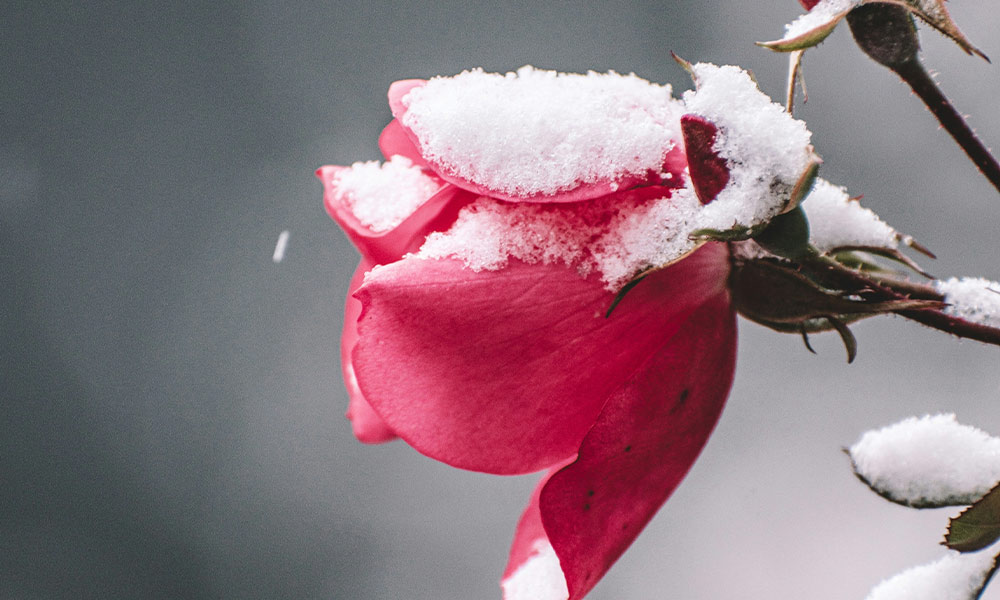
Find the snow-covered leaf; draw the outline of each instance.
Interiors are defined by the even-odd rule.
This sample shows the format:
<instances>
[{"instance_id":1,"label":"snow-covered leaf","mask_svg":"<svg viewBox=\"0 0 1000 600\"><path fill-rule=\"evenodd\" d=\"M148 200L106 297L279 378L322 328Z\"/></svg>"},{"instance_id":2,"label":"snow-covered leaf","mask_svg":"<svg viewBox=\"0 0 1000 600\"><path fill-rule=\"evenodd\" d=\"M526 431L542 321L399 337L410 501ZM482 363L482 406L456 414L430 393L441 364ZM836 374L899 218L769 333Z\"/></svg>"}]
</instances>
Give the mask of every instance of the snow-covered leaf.
<instances>
[{"instance_id":1,"label":"snow-covered leaf","mask_svg":"<svg viewBox=\"0 0 1000 600\"><path fill-rule=\"evenodd\" d=\"M890 501L916 508L929 508L971 504L986 494L1000 479L1000 440L976 428L957 423L953 414L909 418L879 430L869 431L848 451L857 476L874 491Z\"/></svg>"},{"instance_id":2,"label":"snow-covered leaf","mask_svg":"<svg viewBox=\"0 0 1000 600\"><path fill-rule=\"evenodd\" d=\"M996 559L988 554L966 554L950 553L942 558L932 563L911 568L881 583L870 592L866 600L977 600L994 572Z\"/></svg>"}]
</instances>

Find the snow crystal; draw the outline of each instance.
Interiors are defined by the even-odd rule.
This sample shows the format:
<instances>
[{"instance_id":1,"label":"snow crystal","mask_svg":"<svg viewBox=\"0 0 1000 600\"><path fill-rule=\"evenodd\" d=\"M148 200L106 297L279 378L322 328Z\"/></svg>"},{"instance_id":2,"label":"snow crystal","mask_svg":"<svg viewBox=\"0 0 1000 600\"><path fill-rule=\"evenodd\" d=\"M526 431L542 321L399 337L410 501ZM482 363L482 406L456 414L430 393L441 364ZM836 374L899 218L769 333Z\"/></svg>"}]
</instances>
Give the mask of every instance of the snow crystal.
<instances>
[{"instance_id":1,"label":"snow crystal","mask_svg":"<svg viewBox=\"0 0 1000 600\"><path fill-rule=\"evenodd\" d=\"M550 195L588 183L617 180L624 175L643 176L649 171L661 171L665 156L679 137L678 102L672 98L670 85L657 85L635 76L612 73L565 74L524 66L515 73L497 74L474 69L449 78L435 77L402 98L407 110L401 121L418 137L423 157L447 173L510 196Z\"/></svg>"},{"instance_id":2,"label":"snow crystal","mask_svg":"<svg viewBox=\"0 0 1000 600\"><path fill-rule=\"evenodd\" d=\"M1000 327L1000 283L995 282L980 278L952 278L945 281L934 281L937 290L945 296L944 300L950 305L945 309L945 313L971 322L991 327Z\"/></svg>"},{"instance_id":3,"label":"snow crystal","mask_svg":"<svg viewBox=\"0 0 1000 600\"><path fill-rule=\"evenodd\" d=\"M508 578L501 583L504 600L566 600L569 594L566 582L557 556L550 543L543 539L535 542L533 549L535 553Z\"/></svg>"},{"instance_id":4,"label":"snow crystal","mask_svg":"<svg viewBox=\"0 0 1000 600\"><path fill-rule=\"evenodd\" d=\"M857 473L879 492L897 501L914 505L970 504L986 494L1000 479L1000 440L976 428L957 423L953 414L913 417L882 429L867 432L849 451Z\"/></svg>"},{"instance_id":5,"label":"snow crystal","mask_svg":"<svg viewBox=\"0 0 1000 600\"><path fill-rule=\"evenodd\" d=\"M759 90L747 72L735 66L718 66L700 62L692 67L697 90L684 92L683 98L687 111L712 121L719 129L714 150L727 161L730 171L730 180L714 201L706 206L699 218L705 228L726 230L738 225L749 226L765 222L782 211L789 201L792 190L812 158L810 143L811 135L804 122L792 118L782 106L773 102Z\"/></svg>"},{"instance_id":6,"label":"snow crystal","mask_svg":"<svg viewBox=\"0 0 1000 600\"><path fill-rule=\"evenodd\" d=\"M617 290L642 269L669 263L694 249L697 244L689 239L700 205L692 190L685 188L663 198L638 200L623 211L618 204L622 201L620 197L610 197L569 205L561 204L507 203L481 198L461 211L456 222L448 232L430 234L417 256L423 258L457 257L474 270L495 270L503 267L511 257L525 262L550 264L559 262L575 268L584 276L597 271L610 291Z\"/></svg>"},{"instance_id":7,"label":"snow crystal","mask_svg":"<svg viewBox=\"0 0 1000 600\"><path fill-rule=\"evenodd\" d=\"M343 202L361 224L378 233L388 231L397 226L439 190L442 185L437 179L426 174L422 168L413 165L410 159L397 155L383 164L378 161L358 162L345 169L338 170L332 178L337 201Z\"/></svg>"},{"instance_id":8,"label":"snow crystal","mask_svg":"<svg viewBox=\"0 0 1000 600\"><path fill-rule=\"evenodd\" d=\"M840 14L848 11L858 4L858 0L821 0L807 13L801 16L785 27L785 39L797 37L826 24Z\"/></svg>"},{"instance_id":9,"label":"snow crystal","mask_svg":"<svg viewBox=\"0 0 1000 600\"><path fill-rule=\"evenodd\" d=\"M283 261L289 237L289 231L285 230L279 234L273 254L272 259L274 263L279 263Z\"/></svg>"},{"instance_id":10,"label":"snow crystal","mask_svg":"<svg viewBox=\"0 0 1000 600\"><path fill-rule=\"evenodd\" d=\"M994 559L989 553L982 552L962 554L950 551L946 556L932 563L911 568L881 583L870 592L865 600L972 600L976 598L992 568Z\"/></svg>"},{"instance_id":11,"label":"snow crystal","mask_svg":"<svg viewBox=\"0 0 1000 600\"><path fill-rule=\"evenodd\" d=\"M855 200L851 199L843 187L836 186L822 179L817 179L812 190L802 205L809 222L811 243L823 252L843 247L860 247L894 249L898 248L898 233L884 222L871 210L863 207Z\"/></svg>"}]
</instances>

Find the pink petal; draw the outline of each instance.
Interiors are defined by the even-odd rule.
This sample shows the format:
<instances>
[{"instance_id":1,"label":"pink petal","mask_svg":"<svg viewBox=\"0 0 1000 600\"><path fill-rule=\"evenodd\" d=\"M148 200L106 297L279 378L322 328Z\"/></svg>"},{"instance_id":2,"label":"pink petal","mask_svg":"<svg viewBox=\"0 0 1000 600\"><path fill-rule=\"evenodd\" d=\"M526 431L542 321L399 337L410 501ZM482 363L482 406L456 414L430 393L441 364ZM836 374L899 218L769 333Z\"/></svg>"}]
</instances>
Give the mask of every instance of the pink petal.
<instances>
[{"instance_id":1,"label":"pink petal","mask_svg":"<svg viewBox=\"0 0 1000 600\"><path fill-rule=\"evenodd\" d=\"M406 108L403 103L403 97L413 89L425 85L428 81L420 79L409 79L407 80L400 80L392 83L388 91L388 101L393 117L399 121L406 112Z\"/></svg>"},{"instance_id":2,"label":"pink petal","mask_svg":"<svg viewBox=\"0 0 1000 600\"><path fill-rule=\"evenodd\" d=\"M515 260L501 270L473 272L458 261L409 258L373 270L355 295L365 305L358 325L360 338L352 357L361 391L388 426L420 452L457 467L493 473L525 473L545 468L573 454L610 395L671 337L699 305L723 292L728 271L728 251L724 245L710 244L675 265L652 274L629 292L610 318L603 317L614 296L597 281L583 279L573 270L562 265L526 264Z\"/></svg>"},{"instance_id":3,"label":"pink petal","mask_svg":"<svg viewBox=\"0 0 1000 600\"><path fill-rule=\"evenodd\" d=\"M378 233L362 224L342 201L338 200L333 176L345 166L323 166L315 173L324 185L324 204L328 213L344 230L365 259L374 264L382 264L396 261L407 253L417 251L430 232L446 230L455 220L460 209L474 199L472 195L451 185L446 185L399 225L390 231Z\"/></svg>"},{"instance_id":4,"label":"pink petal","mask_svg":"<svg viewBox=\"0 0 1000 600\"><path fill-rule=\"evenodd\" d=\"M395 155L400 155L408 158L412 161L414 165L426 168L430 168L426 161L424 160L415 144L411 141L402 125L398 120L394 119L385 127L380 135L378 143L383 156L388 159Z\"/></svg>"},{"instance_id":5,"label":"pink petal","mask_svg":"<svg viewBox=\"0 0 1000 600\"><path fill-rule=\"evenodd\" d=\"M675 489L697 457L719 417L732 381L735 364L736 334L735 317L726 294L720 293L688 317L681 328L613 394L581 444L578 459L542 482L519 525L504 579L508 582L529 559L544 534L555 551L568 588L569 600L582 598L621 555Z\"/></svg>"},{"instance_id":6,"label":"pink petal","mask_svg":"<svg viewBox=\"0 0 1000 600\"><path fill-rule=\"evenodd\" d=\"M708 204L724 189L730 177L727 161L718 155L714 147L718 131L717 127L709 120L693 114L686 114L681 117L681 125L691 182L701 203Z\"/></svg>"},{"instance_id":7,"label":"pink petal","mask_svg":"<svg viewBox=\"0 0 1000 600\"><path fill-rule=\"evenodd\" d=\"M351 359L351 355L358 339L357 321L362 309L361 303L353 296L353 292L361 285L365 273L374 266L363 258L351 280L345 307L345 316L341 339L341 364L344 383L349 395L349 405L346 415L351 421L354 434L359 441L372 444L385 442L397 438L394 433L374 411L365 399L358 386Z\"/></svg>"},{"instance_id":8,"label":"pink petal","mask_svg":"<svg viewBox=\"0 0 1000 600\"><path fill-rule=\"evenodd\" d=\"M670 176L665 178L660 172L650 171L640 176L624 174L616 179L581 184L571 189L554 194L536 194L521 196L511 195L462 178L423 158L415 164L426 165L433 169L437 175L446 181L477 195L483 195L507 201L543 203L554 202L574 202L593 199L635 187L652 185L680 187L683 183L681 177L687 161L678 144L665 155L661 171ZM412 79L393 82L388 93L390 108L395 119L382 134L386 139L385 145L379 144L385 156L391 156L390 152L410 157L414 151L422 157L421 145L416 135L401 122L407 111L402 98L413 89L426 84L425 80ZM400 133L394 124L398 124L409 144L399 139Z\"/></svg>"}]
</instances>

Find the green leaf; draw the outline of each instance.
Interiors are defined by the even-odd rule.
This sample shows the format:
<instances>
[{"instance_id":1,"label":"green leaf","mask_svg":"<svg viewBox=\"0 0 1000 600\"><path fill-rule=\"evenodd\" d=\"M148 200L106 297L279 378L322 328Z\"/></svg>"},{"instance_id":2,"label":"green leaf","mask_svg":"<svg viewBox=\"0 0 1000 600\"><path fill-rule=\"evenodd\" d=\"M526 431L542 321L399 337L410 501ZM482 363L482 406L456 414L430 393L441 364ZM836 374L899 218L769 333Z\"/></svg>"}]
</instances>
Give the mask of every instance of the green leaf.
<instances>
[{"instance_id":1,"label":"green leaf","mask_svg":"<svg viewBox=\"0 0 1000 600\"><path fill-rule=\"evenodd\" d=\"M983 497L950 521L944 543L948 548L962 552L970 552L982 549L994 543L1000 536L1000 483Z\"/></svg>"}]
</instances>

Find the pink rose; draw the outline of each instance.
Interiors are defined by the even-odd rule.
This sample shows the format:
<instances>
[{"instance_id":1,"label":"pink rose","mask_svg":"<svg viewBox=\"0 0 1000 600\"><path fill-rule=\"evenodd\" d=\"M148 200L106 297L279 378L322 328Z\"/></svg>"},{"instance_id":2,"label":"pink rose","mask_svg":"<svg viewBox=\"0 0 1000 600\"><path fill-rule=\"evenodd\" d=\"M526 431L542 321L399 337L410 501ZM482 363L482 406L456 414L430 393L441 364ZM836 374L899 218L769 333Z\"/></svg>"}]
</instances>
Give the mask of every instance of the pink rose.
<instances>
[{"instance_id":1,"label":"pink rose","mask_svg":"<svg viewBox=\"0 0 1000 600\"><path fill-rule=\"evenodd\" d=\"M784 124L771 134L807 158L808 132L760 94L746 74L732 67L692 66L700 90L675 101L669 87L618 74L565 75L525 68L507 76L470 71L454 77L394 83L388 97L395 118L384 131L379 144L388 161L319 168L327 209L363 255L347 299L342 348L343 375L350 394L349 417L359 440L378 443L398 436L425 455L463 469L512 475L547 469L517 528L503 584L505 598L581 598L595 585L675 489L697 457L719 417L733 378L736 342L735 316L727 286L731 260L726 244L691 240L691 232L704 227L755 226L785 209L788 197L779 197L803 165L789 164L785 175L747 176L746 170L773 169L774 162L758 164L738 121L727 122L726 101L737 96ZM606 317L618 291L641 273L647 273Z\"/></svg>"}]
</instances>

